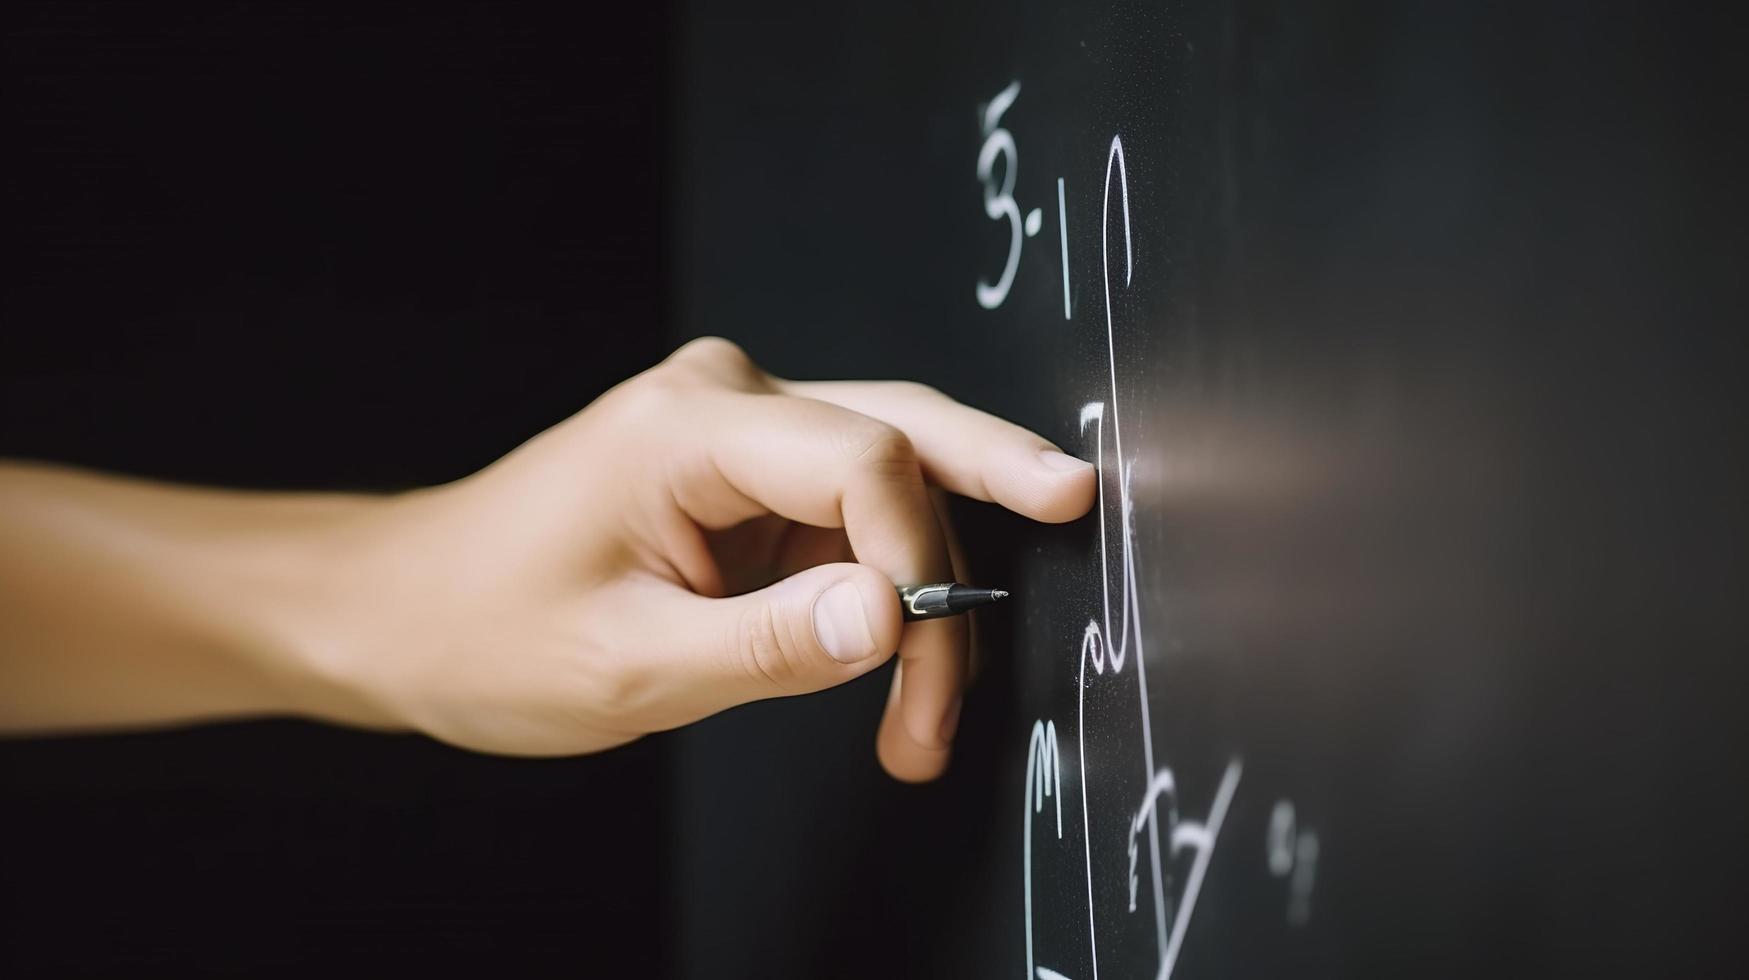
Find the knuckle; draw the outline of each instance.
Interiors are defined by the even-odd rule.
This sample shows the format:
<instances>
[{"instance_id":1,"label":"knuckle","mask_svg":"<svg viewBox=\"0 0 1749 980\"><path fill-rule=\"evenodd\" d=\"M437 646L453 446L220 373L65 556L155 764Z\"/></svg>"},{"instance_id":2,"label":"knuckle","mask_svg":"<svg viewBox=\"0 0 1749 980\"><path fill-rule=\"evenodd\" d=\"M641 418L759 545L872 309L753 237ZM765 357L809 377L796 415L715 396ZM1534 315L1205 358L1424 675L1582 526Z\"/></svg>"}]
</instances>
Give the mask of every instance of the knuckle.
<instances>
[{"instance_id":1,"label":"knuckle","mask_svg":"<svg viewBox=\"0 0 1749 980\"><path fill-rule=\"evenodd\" d=\"M772 390L773 382L739 345L720 337L702 337L689 342L678 349L652 372L681 384L697 386L700 382L744 391L763 392Z\"/></svg>"},{"instance_id":2,"label":"knuckle","mask_svg":"<svg viewBox=\"0 0 1749 980\"><path fill-rule=\"evenodd\" d=\"M705 336L690 341L678 348L670 359L681 360L701 360L709 363L724 364L750 363L750 359L741 347L728 339L716 336Z\"/></svg>"},{"instance_id":3,"label":"knuckle","mask_svg":"<svg viewBox=\"0 0 1749 980\"><path fill-rule=\"evenodd\" d=\"M898 428L877 420L869 419L858 424L845 427L839 434L840 450L853 462L877 469L897 471L916 466L917 454L909 438Z\"/></svg>"},{"instance_id":4,"label":"knuckle","mask_svg":"<svg viewBox=\"0 0 1749 980\"><path fill-rule=\"evenodd\" d=\"M756 370L754 363L749 355L738 345L724 338L712 336L695 339L678 348L668 360L674 363L694 366L713 372L740 374Z\"/></svg>"},{"instance_id":5,"label":"knuckle","mask_svg":"<svg viewBox=\"0 0 1749 980\"><path fill-rule=\"evenodd\" d=\"M755 683L785 692L794 688L801 673L802 650L778 613L769 603L761 603L746 610L739 619L734 647L740 668Z\"/></svg>"}]
</instances>

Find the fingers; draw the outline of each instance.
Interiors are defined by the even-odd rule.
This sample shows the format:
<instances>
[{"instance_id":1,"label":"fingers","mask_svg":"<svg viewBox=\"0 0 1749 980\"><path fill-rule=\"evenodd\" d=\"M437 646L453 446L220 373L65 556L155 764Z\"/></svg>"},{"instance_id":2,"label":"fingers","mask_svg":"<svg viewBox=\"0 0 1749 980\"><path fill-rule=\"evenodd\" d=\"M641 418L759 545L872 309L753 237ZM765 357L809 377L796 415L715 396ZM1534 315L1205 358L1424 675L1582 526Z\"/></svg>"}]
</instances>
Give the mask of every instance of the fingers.
<instances>
[{"instance_id":1,"label":"fingers","mask_svg":"<svg viewBox=\"0 0 1749 980\"><path fill-rule=\"evenodd\" d=\"M1097 491L1093 465L1062 453L1046 440L1024 428L959 403L927 386L906 382L781 382L776 383L783 392L836 404L890 424L904 432L914 446L928 481L958 494L996 503L1036 520L1059 523L1079 518L1091 508Z\"/></svg>"},{"instance_id":2,"label":"fingers","mask_svg":"<svg viewBox=\"0 0 1749 980\"><path fill-rule=\"evenodd\" d=\"M954 582L972 582L975 578L967 572L968 567L959 536L955 528L949 509L947 493L935 487L930 495L938 520L946 536L953 573L951 577ZM978 618L966 617L967 644L967 664L966 683L968 687L976 681L980 671L982 651L979 641Z\"/></svg>"},{"instance_id":3,"label":"fingers","mask_svg":"<svg viewBox=\"0 0 1749 980\"><path fill-rule=\"evenodd\" d=\"M1034 519L1061 523L1089 511L1097 492L1093 466L1064 454L1032 432L964 406L924 386L901 383L791 383L767 376L733 345L709 339L683 347L662 369L669 385L643 404L668 416L681 396L691 459L667 470L667 482L678 508L705 529L725 529L768 513L826 530L842 527L855 560L886 576L885 584L942 581L954 577L945 535L926 488L928 483L1009 508ZM883 766L900 779L929 780L945 769L968 670L968 625L962 617L908 624L898 636L899 669L877 744ZM740 662L756 665L793 659L747 655ZM819 677L845 679L844 671L836 667ZM830 553L831 540L807 541ZM779 542L770 559L791 550Z\"/></svg>"},{"instance_id":4,"label":"fingers","mask_svg":"<svg viewBox=\"0 0 1749 980\"><path fill-rule=\"evenodd\" d=\"M680 725L747 701L813 692L843 683L884 664L900 643L902 622L898 597L887 577L865 565L843 563L815 566L759 591L722 599L704 598L666 582L653 582L626 604L633 608L625 621L644 623L641 642L650 644L644 662L654 676L663 678L664 726Z\"/></svg>"},{"instance_id":5,"label":"fingers","mask_svg":"<svg viewBox=\"0 0 1749 980\"><path fill-rule=\"evenodd\" d=\"M890 426L841 407L807 399L740 395L721 399L698 434L731 493L793 520L817 526L842 526L856 560L886 575L888 584L945 581L953 576L946 543L914 452L906 436ZM897 644L906 683L896 709L904 739L882 741L881 761L899 778L928 779L941 772L954 729L966 670L966 623L957 619L910 624Z\"/></svg>"},{"instance_id":6,"label":"fingers","mask_svg":"<svg viewBox=\"0 0 1749 980\"><path fill-rule=\"evenodd\" d=\"M1098 491L1093 465L1061 452L1055 445L1025 428L964 405L926 385L897 381L794 382L769 376L733 343L719 338L704 338L688 343L673 354L660 370L741 394L784 394L839 406L899 430L909 442L927 481L959 494L998 504L1037 520L1058 523L1076 519L1089 511Z\"/></svg>"},{"instance_id":7,"label":"fingers","mask_svg":"<svg viewBox=\"0 0 1749 980\"><path fill-rule=\"evenodd\" d=\"M946 769L964 681L963 618L903 624L897 594L887 577L864 564L840 563L811 567L767 588L740 596L716 599L702 597L665 581L651 580L610 607L610 631L636 630L647 649L637 674L654 678L630 686L643 694L630 698L639 730L676 727L748 701L816 692L851 680L884 664L896 645L905 650L877 736L877 756L893 777L914 783L934 779Z\"/></svg>"},{"instance_id":8,"label":"fingers","mask_svg":"<svg viewBox=\"0 0 1749 980\"><path fill-rule=\"evenodd\" d=\"M922 631L927 627L948 627L947 635L927 639L950 643L956 655L917 658L918 662L902 658L893 676L888 701L877 736L877 756L890 775L907 782L925 782L941 775L950 760L950 748L958 726L964 691L975 674L977 652L975 622L970 616L911 624L909 629ZM954 694L939 713L941 729L938 742L922 740L913 735L913 725L926 725L928 715L912 720L907 712L923 713L925 708L919 707L930 690L951 690ZM945 495L939 490L932 490L929 496L947 540L953 581L965 581L964 564L946 507ZM912 687L909 695L904 691L909 677Z\"/></svg>"},{"instance_id":9,"label":"fingers","mask_svg":"<svg viewBox=\"0 0 1749 980\"><path fill-rule=\"evenodd\" d=\"M963 616L907 624L891 693L877 737L877 755L883 767L895 778L909 782L922 782L938 778L946 768L957 728L967 673L967 622Z\"/></svg>"}]
</instances>

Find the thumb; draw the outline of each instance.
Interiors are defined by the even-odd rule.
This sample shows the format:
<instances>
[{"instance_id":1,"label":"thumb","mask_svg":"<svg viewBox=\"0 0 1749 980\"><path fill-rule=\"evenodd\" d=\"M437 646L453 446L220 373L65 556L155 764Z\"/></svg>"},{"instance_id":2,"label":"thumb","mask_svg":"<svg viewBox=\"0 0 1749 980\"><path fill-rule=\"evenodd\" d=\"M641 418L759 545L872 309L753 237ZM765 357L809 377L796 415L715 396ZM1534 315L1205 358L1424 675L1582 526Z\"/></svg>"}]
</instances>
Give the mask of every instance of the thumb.
<instances>
[{"instance_id":1,"label":"thumb","mask_svg":"<svg viewBox=\"0 0 1749 980\"><path fill-rule=\"evenodd\" d=\"M844 683L881 665L897 650L902 624L900 605L894 585L885 575L865 565L837 562L810 568L761 590L728 598L707 598L678 590L668 594L672 608L656 610L659 635L653 638L662 657L680 660L672 665L680 676L697 679L688 699L699 717L752 700L813 692Z\"/></svg>"}]
</instances>

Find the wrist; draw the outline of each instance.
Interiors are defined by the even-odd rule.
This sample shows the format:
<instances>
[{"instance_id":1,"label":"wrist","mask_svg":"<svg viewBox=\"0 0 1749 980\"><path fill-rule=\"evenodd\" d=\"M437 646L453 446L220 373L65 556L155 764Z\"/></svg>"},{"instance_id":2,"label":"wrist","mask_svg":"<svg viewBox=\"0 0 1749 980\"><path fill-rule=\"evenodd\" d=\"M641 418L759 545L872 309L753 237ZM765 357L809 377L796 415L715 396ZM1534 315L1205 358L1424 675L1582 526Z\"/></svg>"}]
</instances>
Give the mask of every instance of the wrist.
<instances>
[{"instance_id":1,"label":"wrist","mask_svg":"<svg viewBox=\"0 0 1749 980\"><path fill-rule=\"evenodd\" d=\"M234 644L259 679L272 713L297 715L317 720L384 729L404 727L369 679L384 603L385 558L393 550L384 538L405 496L317 494L302 498L300 511L283 515L227 542L237 572L230 625Z\"/></svg>"}]
</instances>

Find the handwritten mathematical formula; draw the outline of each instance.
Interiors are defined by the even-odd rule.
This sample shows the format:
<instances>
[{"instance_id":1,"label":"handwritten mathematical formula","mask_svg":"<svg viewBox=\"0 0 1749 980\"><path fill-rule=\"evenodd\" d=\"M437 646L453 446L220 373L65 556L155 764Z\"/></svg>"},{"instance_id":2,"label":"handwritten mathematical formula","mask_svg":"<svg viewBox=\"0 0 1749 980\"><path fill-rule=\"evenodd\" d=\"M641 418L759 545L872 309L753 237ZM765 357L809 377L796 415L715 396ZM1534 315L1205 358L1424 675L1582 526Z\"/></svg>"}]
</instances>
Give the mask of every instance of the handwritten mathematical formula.
<instances>
[{"instance_id":1,"label":"handwritten mathematical formula","mask_svg":"<svg viewBox=\"0 0 1749 980\"><path fill-rule=\"evenodd\" d=\"M1095 883L1115 876L1125 883L1131 916L1145 898L1152 915L1158 980L1172 976L1230 809L1239 790L1244 765L1238 756L1227 759L1213 796L1193 811L1186 803L1173 769L1156 763L1147 675L1146 638L1136 577L1135 516L1130 484L1135 455L1126 456L1120 417L1113 301L1113 257L1122 262L1117 288L1130 289L1136 275L1128 171L1122 135L1116 134L1109 143L1102 194L1100 249L1109 389L1104 398L1085 404L1078 415L1081 434L1090 439L1098 474L1100 605L1092 611L1078 641L1075 755L1085 891L1077 894L1034 894L1034 850L1064 847L1063 758L1055 719L1039 718L1030 730L1023 786L1022 872L1026 979L1067 980L1074 976L1099 977L1102 910L1095 899ZM1015 197L1019 150L1013 132L1001 123L1016 107L1022 86L1015 80L995 96L979 115L984 139L976 165L987 217L1007 224L1009 246L1001 273L993 283L982 278L976 283L976 300L984 309L999 309L1012 292L1025 238L1037 236L1044 219L1040 208L1023 213ZM1133 667L1139 699L1140 745L1132 775L1090 772L1086 752L1089 729L1103 720L1088 717L1088 691L1121 676L1126 667ZM1281 798L1272 809L1265 850L1270 874L1288 880L1287 923L1297 928L1308 920L1319 848L1317 833L1299 824L1293 802ZM1086 912L1087 960L1072 965L1035 943L1035 916L1080 905ZM1128 813L1099 812L1089 804L1089 784L1103 776L1124 783L1139 776L1146 788ZM1064 318L1072 320L1065 178L1056 179ZM1127 866L1095 866L1093 841L1122 840ZM1116 545L1111 547L1107 485L1115 489ZM1120 231L1121 253L1112 254ZM1109 712L1110 698L1098 701Z\"/></svg>"}]
</instances>

